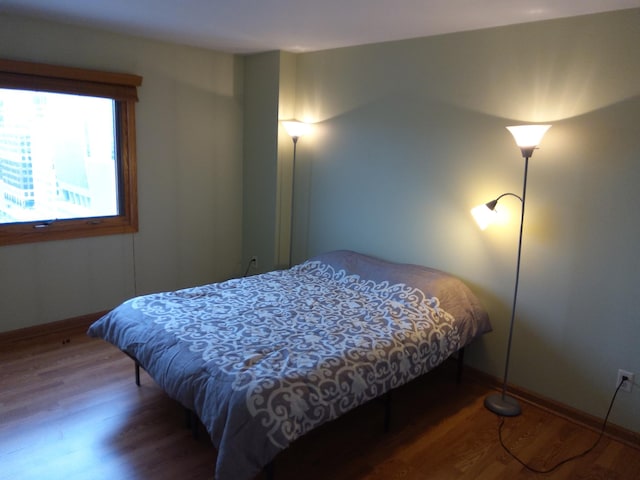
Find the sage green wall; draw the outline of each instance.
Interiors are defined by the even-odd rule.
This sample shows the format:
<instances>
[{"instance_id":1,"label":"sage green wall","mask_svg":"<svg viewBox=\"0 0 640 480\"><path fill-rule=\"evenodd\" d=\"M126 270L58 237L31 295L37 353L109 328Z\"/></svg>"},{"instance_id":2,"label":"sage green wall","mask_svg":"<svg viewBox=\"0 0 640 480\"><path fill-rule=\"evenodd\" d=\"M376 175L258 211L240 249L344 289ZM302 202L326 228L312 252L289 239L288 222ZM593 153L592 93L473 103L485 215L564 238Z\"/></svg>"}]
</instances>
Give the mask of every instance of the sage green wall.
<instances>
[{"instance_id":1,"label":"sage green wall","mask_svg":"<svg viewBox=\"0 0 640 480\"><path fill-rule=\"evenodd\" d=\"M521 192L524 161L505 126L525 122L548 122L554 124L531 160L517 323L514 337L510 380L517 385L603 418L613 391L619 367L640 374L640 320L637 305L640 292L640 255L636 252L640 233L640 161L640 9L396 42L302 54L297 57L296 115L316 120L314 136L300 140L299 158L310 166L307 173L308 229L295 234L307 240L306 255L345 247L393 260L435 266L460 276L478 293L491 315L495 331L469 349L470 364L497 377L502 375L514 278L520 203L507 198L501 204L511 216L511 221L481 233L469 215L469 209L507 191ZM640 387L631 394L619 394L612 416L613 422L640 432Z\"/></svg>"},{"instance_id":2,"label":"sage green wall","mask_svg":"<svg viewBox=\"0 0 640 480\"><path fill-rule=\"evenodd\" d=\"M0 57L5 58L137 74L144 77L136 107L137 126L139 233L73 240L0 247L0 332L54 321L108 309L134 294L173 289L225 279L240 273L242 198L242 59L230 55L58 24L2 15L0 19Z\"/></svg>"},{"instance_id":3,"label":"sage green wall","mask_svg":"<svg viewBox=\"0 0 640 480\"><path fill-rule=\"evenodd\" d=\"M254 256L258 256L258 266L249 270L249 274L274 270L276 263L276 249L278 210L278 111L280 82L280 53L276 51L244 56L244 150L243 163L244 167L243 188L243 266L248 266L249 259Z\"/></svg>"},{"instance_id":4,"label":"sage green wall","mask_svg":"<svg viewBox=\"0 0 640 480\"><path fill-rule=\"evenodd\" d=\"M296 70L296 54L274 51L244 56L244 170L243 193L243 264L246 271L250 257L258 256L258 268L249 268L248 273L257 273L287 267L289 258L292 158L293 152L291 139L278 121L294 118L295 106Z\"/></svg>"},{"instance_id":5,"label":"sage green wall","mask_svg":"<svg viewBox=\"0 0 640 480\"><path fill-rule=\"evenodd\" d=\"M604 416L618 367L640 373L640 324L635 307L640 277L640 257L634 253L640 226L634 207L639 204L640 98L640 9L599 15L299 55L273 53L242 57L15 17L0 16L0 57L134 73L144 77L137 109L140 234L0 247L0 332L107 309L132 294L177 288L239 275L249 255L266 253L266 270L277 263L283 199L286 146L277 122L281 114L289 115L291 90L295 88L295 117L317 121L313 135L299 140L295 207L302 205L302 221L296 222L294 260L334 248L349 248L391 259L432 265L459 275L478 293L492 315L495 331L469 350L470 363L496 376L502 373L516 252L518 204L503 202L513 221L481 233L470 220L468 209L501 193L521 189L522 160L504 125L520 122L550 122L554 125L531 160L520 297L511 374L512 382L598 416ZM640 388L632 394L620 394L611 418L618 424L640 432ZM295 68L296 86L290 84L291 68Z\"/></svg>"}]
</instances>

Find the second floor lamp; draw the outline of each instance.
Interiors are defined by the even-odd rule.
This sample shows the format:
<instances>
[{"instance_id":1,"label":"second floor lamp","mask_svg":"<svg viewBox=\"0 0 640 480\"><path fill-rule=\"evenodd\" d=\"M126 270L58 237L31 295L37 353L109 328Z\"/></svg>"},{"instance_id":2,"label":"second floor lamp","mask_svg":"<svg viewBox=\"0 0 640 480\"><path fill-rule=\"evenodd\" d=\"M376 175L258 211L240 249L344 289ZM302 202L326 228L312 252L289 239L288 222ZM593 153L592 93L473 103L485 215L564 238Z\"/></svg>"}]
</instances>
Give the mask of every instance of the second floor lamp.
<instances>
[{"instance_id":1,"label":"second floor lamp","mask_svg":"<svg viewBox=\"0 0 640 480\"><path fill-rule=\"evenodd\" d=\"M292 263L294 228L294 221L295 189L295 180L296 158L297 143L300 137L308 133L311 129L311 125L307 123L294 120L282 121L283 126L293 141L293 155L291 181L291 197L290 220L289 245L289 258L288 263L289 269L292 265Z\"/></svg>"}]
</instances>

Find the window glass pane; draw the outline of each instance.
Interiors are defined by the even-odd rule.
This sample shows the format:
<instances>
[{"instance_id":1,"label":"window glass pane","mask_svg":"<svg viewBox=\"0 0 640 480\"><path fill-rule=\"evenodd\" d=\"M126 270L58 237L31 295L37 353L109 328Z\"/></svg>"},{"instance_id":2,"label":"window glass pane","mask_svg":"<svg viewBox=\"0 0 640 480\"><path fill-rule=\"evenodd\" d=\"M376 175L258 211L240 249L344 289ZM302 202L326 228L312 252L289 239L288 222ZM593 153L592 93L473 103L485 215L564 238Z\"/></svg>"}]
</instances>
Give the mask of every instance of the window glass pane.
<instances>
[{"instance_id":1,"label":"window glass pane","mask_svg":"<svg viewBox=\"0 0 640 480\"><path fill-rule=\"evenodd\" d=\"M119 215L118 174L115 115L117 102L108 98L8 89L0 89L0 224Z\"/></svg>"}]
</instances>

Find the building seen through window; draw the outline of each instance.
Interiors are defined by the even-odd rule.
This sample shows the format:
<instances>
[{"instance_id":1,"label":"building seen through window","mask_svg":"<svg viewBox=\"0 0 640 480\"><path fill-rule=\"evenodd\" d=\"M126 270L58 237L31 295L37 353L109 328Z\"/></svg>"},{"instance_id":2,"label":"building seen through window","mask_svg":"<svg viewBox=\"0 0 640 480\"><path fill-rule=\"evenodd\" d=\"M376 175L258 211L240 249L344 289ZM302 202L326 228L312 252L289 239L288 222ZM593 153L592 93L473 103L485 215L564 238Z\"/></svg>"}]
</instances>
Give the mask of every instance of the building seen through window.
<instances>
[{"instance_id":1,"label":"building seen through window","mask_svg":"<svg viewBox=\"0 0 640 480\"><path fill-rule=\"evenodd\" d=\"M114 216L119 214L117 149L116 140L116 102L109 98L0 88L0 224L46 221L65 219Z\"/></svg>"}]
</instances>

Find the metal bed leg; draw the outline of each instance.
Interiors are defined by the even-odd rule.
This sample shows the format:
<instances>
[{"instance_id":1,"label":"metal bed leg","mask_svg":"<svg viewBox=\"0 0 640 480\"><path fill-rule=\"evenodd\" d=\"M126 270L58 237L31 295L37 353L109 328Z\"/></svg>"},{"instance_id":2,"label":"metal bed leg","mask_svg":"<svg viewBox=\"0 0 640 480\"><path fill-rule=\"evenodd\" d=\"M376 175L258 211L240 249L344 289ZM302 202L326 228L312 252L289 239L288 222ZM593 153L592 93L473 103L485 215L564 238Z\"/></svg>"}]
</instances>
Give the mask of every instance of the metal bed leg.
<instances>
[{"instance_id":1,"label":"metal bed leg","mask_svg":"<svg viewBox=\"0 0 640 480\"><path fill-rule=\"evenodd\" d=\"M135 381L136 385L139 387L141 386L140 379L140 370L141 366L137 359L132 355L124 351L122 352L126 354L126 355L134 361Z\"/></svg>"},{"instance_id":2,"label":"metal bed leg","mask_svg":"<svg viewBox=\"0 0 640 480\"><path fill-rule=\"evenodd\" d=\"M190 409L183 407L185 415L185 428L191 429L193 438L197 439L199 435L199 419L195 413L195 412Z\"/></svg>"},{"instance_id":3,"label":"metal bed leg","mask_svg":"<svg viewBox=\"0 0 640 480\"><path fill-rule=\"evenodd\" d=\"M463 346L458 352L457 361L457 365L456 384L461 384L464 367L464 354L465 350Z\"/></svg>"},{"instance_id":4,"label":"metal bed leg","mask_svg":"<svg viewBox=\"0 0 640 480\"><path fill-rule=\"evenodd\" d=\"M140 365L136 360L135 362L135 382L138 387L142 386L141 385L140 380Z\"/></svg>"}]
</instances>

